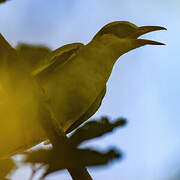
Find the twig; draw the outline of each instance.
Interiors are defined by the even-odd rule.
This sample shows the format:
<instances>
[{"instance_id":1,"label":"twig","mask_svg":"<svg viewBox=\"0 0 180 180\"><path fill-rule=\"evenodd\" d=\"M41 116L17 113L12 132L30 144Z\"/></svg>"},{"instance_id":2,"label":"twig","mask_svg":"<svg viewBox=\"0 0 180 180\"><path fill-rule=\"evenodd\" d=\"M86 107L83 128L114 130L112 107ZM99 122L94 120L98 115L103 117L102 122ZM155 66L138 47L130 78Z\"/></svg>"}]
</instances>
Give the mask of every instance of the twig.
<instances>
[{"instance_id":1,"label":"twig","mask_svg":"<svg viewBox=\"0 0 180 180\"><path fill-rule=\"evenodd\" d=\"M76 169L78 168L74 169L72 168L70 169L69 167L68 171L70 174L73 180L93 180L89 173L85 167L81 167L83 168L80 168Z\"/></svg>"}]
</instances>

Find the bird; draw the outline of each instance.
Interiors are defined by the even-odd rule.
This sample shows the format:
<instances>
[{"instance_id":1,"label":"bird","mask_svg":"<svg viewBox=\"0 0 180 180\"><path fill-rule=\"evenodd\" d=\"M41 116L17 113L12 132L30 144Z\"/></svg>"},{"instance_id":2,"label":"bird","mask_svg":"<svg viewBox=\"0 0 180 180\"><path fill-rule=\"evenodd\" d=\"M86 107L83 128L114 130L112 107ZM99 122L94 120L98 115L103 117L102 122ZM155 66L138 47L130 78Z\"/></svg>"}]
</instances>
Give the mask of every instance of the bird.
<instances>
[{"instance_id":1,"label":"bird","mask_svg":"<svg viewBox=\"0 0 180 180\"><path fill-rule=\"evenodd\" d=\"M0 105L0 109L4 109L0 112L1 122L0 130L3 135L0 138L1 149L0 147L0 159L22 152L35 145L48 139L45 131L40 123L44 116L44 112L40 98L45 97L45 102L57 128L61 129L64 133L68 133L75 129L81 124L87 120L99 109L106 92L106 85L115 64L120 56L134 49L147 45L164 45L164 43L145 39L139 39L140 36L152 31L163 30L167 29L160 26L143 26L139 27L134 24L127 21L116 21L108 24L99 30L89 43L85 45L81 43L76 43L68 44L48 53L44 60L39 66L32 70L28 69L29 63L24 63L22 58L20 58L16 50L0 35L0 56L2 67L0 68L2 77L0 79L0 94L1 100ZM38 110L40 107L41 111Z\"/></svg>"}]
</instances>

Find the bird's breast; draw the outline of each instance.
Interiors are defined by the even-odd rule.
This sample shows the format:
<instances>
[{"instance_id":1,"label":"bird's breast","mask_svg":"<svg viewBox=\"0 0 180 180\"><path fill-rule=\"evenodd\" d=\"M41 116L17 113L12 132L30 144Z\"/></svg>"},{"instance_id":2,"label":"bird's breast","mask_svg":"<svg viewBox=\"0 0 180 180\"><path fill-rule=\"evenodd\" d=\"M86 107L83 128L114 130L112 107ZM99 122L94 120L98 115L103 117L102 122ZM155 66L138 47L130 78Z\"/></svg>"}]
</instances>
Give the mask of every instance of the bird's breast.
<instances>
[{"instance_id":1,"label":"bird's breast","mask_svg":"<svg viewBox=\"0 0 180 180\"><path fill-rule=\"evenodd\" d=\"M84 52L79 52L79 55L75 56L73 60L69 60L65 65L55 71L51 74L49 76L40 86L42 86L46 94L50 100L50 106L53 112L54 113L59 124L64 130L68 129L70 125L76 121L93 103L100 93L105 86L109 76L112 70L112 66L108 68L106 67L102 67L101 61L99 61L98 56L85 56Z\"/></svg>"}]
</instances>

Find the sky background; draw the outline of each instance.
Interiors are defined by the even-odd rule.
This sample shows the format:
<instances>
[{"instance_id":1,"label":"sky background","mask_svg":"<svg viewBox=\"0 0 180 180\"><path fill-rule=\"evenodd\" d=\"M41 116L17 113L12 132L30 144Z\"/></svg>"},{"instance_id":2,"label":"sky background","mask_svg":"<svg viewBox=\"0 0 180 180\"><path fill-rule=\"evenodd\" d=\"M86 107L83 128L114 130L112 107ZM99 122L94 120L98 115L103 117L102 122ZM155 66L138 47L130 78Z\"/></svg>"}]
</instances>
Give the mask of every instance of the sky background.
<instances>
[{"instance_id":1,"label":"sky background","mask_svg":"<svg viewBox=\"0 0 180 180\"><path fill-rule=\"evenodd\" d=\"M12 0L8 2L0 5L0 33L14 46L21 42L45 45L53 49L68 43L77 42L88 43L99 29L106 24L110 22L119 20L132 22L138 26L153 25L165 26L169 31L165 31L153 32L142 37L155 40L166 43L166 46L146 46L132 51L122 56L115 65L111 76L108 82L108 90L101 107L92 118L99 118L105 115L109 116L112 120L122 116L128 118L128 125L125 127L116 131L112 134L92 142L91 145L102 149L106 149L106 147L115 145L124 152L125 156L122 161L114 163L106 168L90 169L90 173L95 180L123 179L124 180L156 180L165 179L170 180L178 168L180 162L179 158L180 142L180 133L179 129L180 125L179 116L180 88L180 61L179 57L180 25L180 0L150 0L146 1L142 0L120 0L70 0ZM30 173L30 169L23 167L13 175L12 180L27 180ZM60 178L64 180L72 179L65 171L63 172L54 174L48 177L47 180L56 180Z\"/></svg>"}]
</instances>

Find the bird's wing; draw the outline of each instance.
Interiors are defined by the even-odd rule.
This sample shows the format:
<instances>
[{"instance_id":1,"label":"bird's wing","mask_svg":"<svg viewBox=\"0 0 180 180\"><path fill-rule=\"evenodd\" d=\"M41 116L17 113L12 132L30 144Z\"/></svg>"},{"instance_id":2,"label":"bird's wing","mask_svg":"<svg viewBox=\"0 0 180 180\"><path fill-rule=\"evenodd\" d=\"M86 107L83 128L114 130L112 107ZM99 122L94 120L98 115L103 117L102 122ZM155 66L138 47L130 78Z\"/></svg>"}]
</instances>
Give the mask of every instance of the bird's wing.
<instances>
[{"instance_id":1,"label":"bird's wing","mask_svg":"<svg viewBox=\"0 0 180 180\"><path fill-rule=\"evenodd\" d=\"M94 102L84 114L75 122L67 129L66 133L69 133L75 129L84 122L88 120L92 115L94 115L99 108L105 95L106 91L106 87L105 87L100 94L96 99Z\"/></svg>"},{"instance_id":2,"label":"bird's wing","mask_svg":"<svg viewBox=\"0 0 180 180\"><path fill-rule=\"evenodd\" d=\"M96 99L94 102L84 114L76 121L66 130L66 134L70 133L71 132L77 128L79 126L86 121L92 116L96 113L99 108L106 93L106 85L105 87L100 94ZM48 140L44 142L44 145L46 145L50 144L50 141Z\"/></svg>"},{"instance_id":3,"label":"bird's wing","mask_svg":"<svg viewBox=\"0 0 180 180\"><path fill-rule=\"evenodd\" d=\"M70 58L70 60L74 59L69 57L72 57L81 47L85 46L83 44L79 43L72 43L74 44L69 44L59 48L52 52L47 56L47 58L49 62L45 65L41 67L32 73L34 76L41 80L44 79L45 81L48 76L50 74L58 68L58 69L66 63ZM67 131L68 134L70 132L79 126L82 123L89 119L99 108L101 104L103 98L106 92L106 87L104 87L104 89L102 91L93 103L85 113L74 123L73 123Z\"/></svg>"},{"instance_id":4,"label":"bird's wing","mask_svg":"<svg viewBox=\"0 0 180 180\"><path fill-rule=\"evenodd\" d=\"M58 67L58 68L62 66L68 61L71 56L77 52L80 48L84 46L82 43L71 43L73 44L68 44L61 47L53 51L47 55L46 60L46 64L43 65L38 68L32 72L32 75L40 80L43 79L44 79Z\"/></svg>"}]
</instances>

